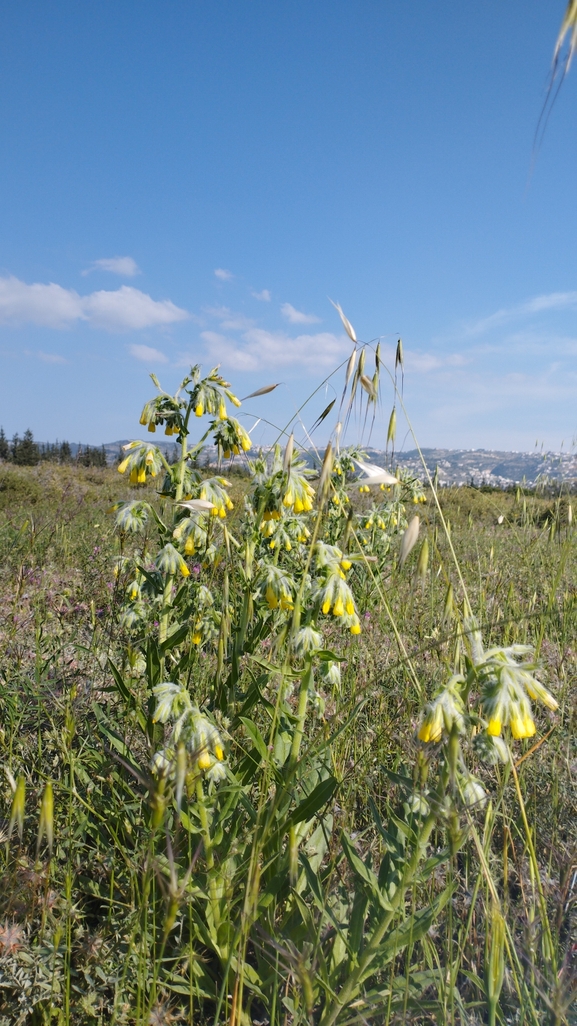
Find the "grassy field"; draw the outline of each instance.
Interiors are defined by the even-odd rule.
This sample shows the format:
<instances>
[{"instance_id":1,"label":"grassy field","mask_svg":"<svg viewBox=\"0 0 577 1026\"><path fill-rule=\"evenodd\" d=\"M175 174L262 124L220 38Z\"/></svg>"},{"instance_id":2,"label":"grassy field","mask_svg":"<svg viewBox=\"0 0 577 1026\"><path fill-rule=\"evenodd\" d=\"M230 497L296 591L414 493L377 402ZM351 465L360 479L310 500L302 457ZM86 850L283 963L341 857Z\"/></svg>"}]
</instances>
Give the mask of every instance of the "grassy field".
<instances>
[{"instance_id":1,"label":"grassy field","mask_svg":"<svg viewBox=\"0 0 577 1026\"><path fill-rule=\"evenodd\" d=\"M398 495L358 492L335 463L321 510L276 501L288 470L230 478L228 517L175 508L173 498L202 494L202 480L163 498L156 493L165 469L139 486L111 469L0 467L0 650L2 885L0 892L0 1024L202 1024L503 1023L574 1023L576 850L574 718L577 677L577 552L567 498L448 488L422 502L410 481ZM513 713L494 712L497 671L489 650L521 645L535 648L535 674L559 704L531 702L536 731L516 731ZM404 532L416 509L421 521L418 541L400 567ZM533 655L514 648L508 660L532 664ZM504 721L500 737L486 732L493 715ZM296 463L292 487L306 482ZM441 695L444 713L427 703Z\"/></svg>"}]
</instances>

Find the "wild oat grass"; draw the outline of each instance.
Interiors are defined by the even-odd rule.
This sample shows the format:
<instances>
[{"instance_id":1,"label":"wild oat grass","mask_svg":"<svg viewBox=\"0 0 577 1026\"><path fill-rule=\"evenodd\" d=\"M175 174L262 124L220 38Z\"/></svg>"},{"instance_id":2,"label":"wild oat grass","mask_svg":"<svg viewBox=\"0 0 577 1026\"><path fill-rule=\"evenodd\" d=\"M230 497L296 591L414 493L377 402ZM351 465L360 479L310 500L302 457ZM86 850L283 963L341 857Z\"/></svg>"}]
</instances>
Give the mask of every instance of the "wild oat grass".
<instances>
[{"instance_id":1,"label":"wild oat grass","mask_svg":"<svg viewBox=\"0 0 577 1026\"><path fill-rule=\"evenodd\" d=\"M342 449L342 422L374 416L377 382L365 372L371 354L338 308L355 348L348 364L340 418L314 475L298 455L299 423L287 426L281 446L267 456L248 452L247 432L226 410L239 401L218 374L193 368L175 397L159 389L142 411L141 424L177 436L181 456L170 466L152 441L132 444L118 472L65 467L0 468L0 673L3 848L3 884L0 894L0 1024L259 1024L570 1023L575 973L572 927L576 882L575 814L576 552L568 499L561 495L486 493L472 489L425 490L412 478L378 476L361 449ZM248 476L198 468L203 443L211 437L224 455L248 453Z\"/></svg>"}]
</instances>

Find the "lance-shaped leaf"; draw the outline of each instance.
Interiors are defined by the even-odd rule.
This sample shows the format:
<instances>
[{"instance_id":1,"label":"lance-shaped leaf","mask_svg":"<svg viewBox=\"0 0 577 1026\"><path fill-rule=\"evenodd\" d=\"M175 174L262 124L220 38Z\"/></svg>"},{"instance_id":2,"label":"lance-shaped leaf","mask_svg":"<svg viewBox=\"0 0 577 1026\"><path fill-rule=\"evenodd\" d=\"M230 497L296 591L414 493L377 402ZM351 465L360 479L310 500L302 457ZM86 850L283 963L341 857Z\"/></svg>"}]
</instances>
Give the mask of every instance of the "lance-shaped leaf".
<instances>
[{"instance_id":1,"label":"lance-shaped leaf","mask_svg":"<svg viewBox=\"0 0 577 1026\"><path fill-rule=\"evenodd\" d=\"M407 946L415 943L428 932L454 891L456 887L451 882L431 905L422 909L403 920L400 925L391 931L384 942L375 949L373 957L360 977L359 984L368 978L374 970L374 962L381 968L394 958Z\"/></svg>"}]
</instances>

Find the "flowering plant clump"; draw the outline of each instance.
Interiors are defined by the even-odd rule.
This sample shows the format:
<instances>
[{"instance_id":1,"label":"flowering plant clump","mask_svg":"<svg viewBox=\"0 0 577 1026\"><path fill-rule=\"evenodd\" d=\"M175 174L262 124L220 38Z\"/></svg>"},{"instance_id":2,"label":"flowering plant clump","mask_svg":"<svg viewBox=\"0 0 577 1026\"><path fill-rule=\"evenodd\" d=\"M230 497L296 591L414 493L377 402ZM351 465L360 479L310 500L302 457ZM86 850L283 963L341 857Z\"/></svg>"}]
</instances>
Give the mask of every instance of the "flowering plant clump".
<instances>
[{"instance_id":1,"label":"flowering plant clump","mask_svg":"<svg viewBox=\"0 0 577 1026\"><path fill-rule=\"evenodd\" d=\"M364 449L341 444L351 417L376 416L382 361L377 343L374 371L368 372L369 347L359 344L351 324L337 308L352 345L337 421L323 454L299 447L289 423L270 448L254 453L242 410L233 418L227 409L241 405L216 367L205 377L195 365L172 396L153 378L159 394L144 405L140 423L177 439L163 447L132 441L119 468L137 487L163 476L157 497L138 498L112 506L119 538L117 581L130 690L119 667L113 667L118 693L148 746L146 777L154 831L147 863L171 868L161 958L168 986L182 987L182 974L196 975L190 993L210 994L212 1017L238 1026L251 1020L256 1008L283 1010L296 1023L335 1026L354 1005L363 1021L372 1021L370 1001L391 1010L394 989L382 990L399 952L425 938L453 891L448 883L440 896L415 909L433 874L462 844L476 811L489 808L484 771L472 763L511 762L509 743L535 734L531 701L539 700L553 711L557 702L537 678L528 646L484 648L466 602L452 668L424 706L415 732L416 757L388 772L394 797L382 793L370 810L382 847L380 866L374 868L373 853L360 855L344 828L335 796L347 777L333 742L363 710L369 694L351 698L351 680L369 650L365 638L378 635L374 607L381 606L400 650L400 673L411 673L414 695L423 693L388 594L391 580L403 586L402 608L420 603L429 574L429 510L407 512L427 500L416 476L370 463ZM189 907L178 929L203 960L182 966L176 942L166 957L179 903ZM451 583L440 623L445 632L459 615ZM281 959L291 966L290 996L275 989ZM381 663L370 688L386 690L390 683ZM242 460L242 481L228 463L225 478L222 460ZM389 420L388 442L395 442L396 409ZM402 345L398 345L394 373L402 372ZM334 399L318 418L317 428L336 404ZM269 385L253 394L255 399L279 386ZM379 725L368 719L368 741ZM434 625L439 650L446 644ZM416 561L410 556L423 533Z\"/></svg>"},{"instance_id":2,"label":"flowering plant clump","mask_svg":"<svg viewBox=\"0 0 577 1026\"><path fill-rule=\"evenodd\" d=\"M189 786L195 775L201 772L210 781L217 783L226 778L223 741L217 728L198 708L192 701L188 689L169 682L155 686L156 707L152 722L164 724L172 723L170 737L165 747L154 754L152 761L153 770L164 777L172 776L180 793L185 782Z\"/></svg>"},{"instance_id":3,"label":"flowering plant clump","mask_svg":"<svg viewBox=\"0 0 577 1026\"><path fill-rule=\"evenodd\" d=\"M460 793L465 805L484 803L486 795L483 785L467 768L463 745L469 737L476 756L490 765L510 760L510 752L501 734L508 729L513 740L533 737L536 731L530 699L541 701L552 712L558 708L558 702L534 675L537 666L532 660L519 662L519 658L534 655L531 646L517 645L484 649L480 632L473 618L469 616L465 618L466 635L469 641L470 654L464 658L466 673L453 675L424 708L417 732L418 740L428 747L435 746L458 779Z\"/></svg>"}]
</instances>

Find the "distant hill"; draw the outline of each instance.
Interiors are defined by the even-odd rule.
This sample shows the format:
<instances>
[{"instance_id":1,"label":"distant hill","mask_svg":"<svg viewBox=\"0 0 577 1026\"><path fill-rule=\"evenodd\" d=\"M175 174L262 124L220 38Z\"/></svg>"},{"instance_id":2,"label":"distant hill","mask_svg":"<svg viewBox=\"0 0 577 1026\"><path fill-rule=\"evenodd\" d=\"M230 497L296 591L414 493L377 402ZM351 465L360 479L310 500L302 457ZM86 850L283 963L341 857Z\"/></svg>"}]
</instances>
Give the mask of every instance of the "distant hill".
<instances>
[{"instance_id":1,"label":"distant hill","mask_svg":"<svg viewBox=\"0 0 577 1026\"><path fill-rule=\"evenodd\" d=\"M529 453L479 449L475 450L424 448L422 452L431 476L438 470L440 484L466 485L472 483L478 486L484 484L504 488L521 482L531 486L546 477L554 480L577 481L577 453ZM424 477L422 462L417 450L395 452L393 463L414 472L417 477ZM391 467L391 455L381 450L368 447L367 452L371 461L378 465ZM104 445L110 464L117 461L127 440L119 440ZM150 438L169 458L176 456L176 443ZM202 462L208 459L211 465L217 461L216 447L207 446L203 453ZM78 446L71 445L73 455Z\"/></svg>"},{"instance_id":2,"label":"distant hill","mask_svg":"<svg viewBox=\"0 0 577 1026\"><path fill-rule=\"evenodd\" d=\"M425 448L422 453L431 476L438 467L439 482L443 484L485 484L502 487L520 483L535 485L539 479L548 478L556 480L577 481L577 454L508 452L495 450L457 450ZM422 461L417 450L395 453L395 463L412 470L420 477L423 473ZM376 464L385 463L383 451L370 450Z\"/></svg>"}]
</instances>

